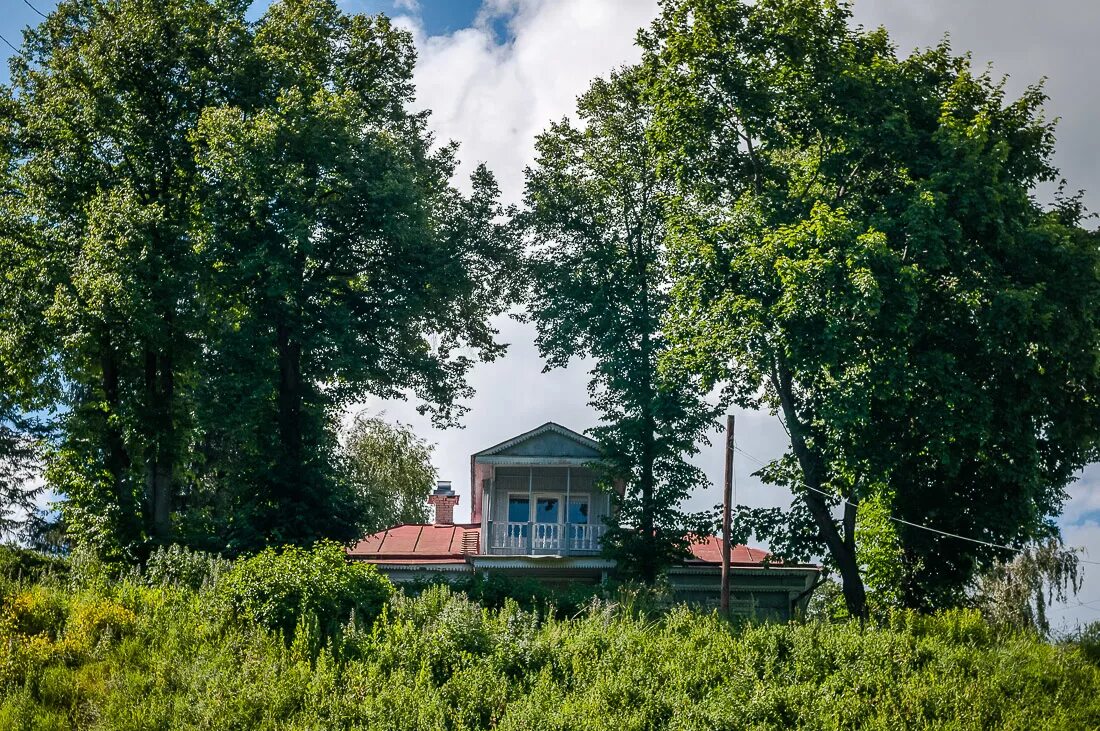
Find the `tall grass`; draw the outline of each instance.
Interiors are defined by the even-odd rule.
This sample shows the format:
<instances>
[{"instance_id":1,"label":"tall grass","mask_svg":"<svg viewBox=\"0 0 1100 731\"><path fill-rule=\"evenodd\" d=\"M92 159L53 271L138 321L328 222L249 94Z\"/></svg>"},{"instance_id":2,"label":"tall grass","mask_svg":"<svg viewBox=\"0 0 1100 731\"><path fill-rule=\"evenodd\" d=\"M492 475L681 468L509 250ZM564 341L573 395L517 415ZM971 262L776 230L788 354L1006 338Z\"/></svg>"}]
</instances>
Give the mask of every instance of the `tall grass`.
<instances>
[{"instance_id":1,"label":"tall grass","mask_svg":"<svg viewBox=\"0 0 1100 731\"><path fill-rule=\"evenodd\" d=\"M492 612L443 587L431 587L414 599L399 594L381 606L377 618L359 612L334 633L310 609L298 613L294 631L272 631L225 599L234 582L151 582L140 575L77 587L69 577L49 575L0 582L0 729L571 729L721 729L818 728L1083 729L1100 727L1100 671L1076 646L1049 644L1033 634L995 631L974 612L958 611L930 617L901 613L885 626L833 625L732 625L714 616L678 609L654 619L599 603L580 616L566 620L524 611L512 602Z\"/></svg>"}]
</instances>

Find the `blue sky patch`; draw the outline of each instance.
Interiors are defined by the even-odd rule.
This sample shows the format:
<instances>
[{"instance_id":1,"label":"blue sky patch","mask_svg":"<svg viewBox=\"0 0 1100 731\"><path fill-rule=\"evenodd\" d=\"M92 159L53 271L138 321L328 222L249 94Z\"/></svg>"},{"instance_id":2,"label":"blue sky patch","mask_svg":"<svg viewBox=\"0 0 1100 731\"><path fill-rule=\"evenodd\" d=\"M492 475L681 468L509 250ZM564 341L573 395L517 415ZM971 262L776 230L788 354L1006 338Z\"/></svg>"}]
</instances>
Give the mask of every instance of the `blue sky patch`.
<instances>
[{"instance_id":1,"label":"blue sky patch","mask_svg":"<svg viewBox=\"0 0 1100 731\"><path fill-rule=\"evenodd\" d=\"M419 0L414 11L407 9L409 4L394 0L339 0L339 5L347 12L374 14L381 12L392 16L401 15L412 15L418 17L428 35L446 35L474 24L481 6L481 0ZM36 25L44 19L38 13L49 13L56 5L55 0L29 0L30 5L18 0L8 0L0 10L0 53L5 62L0 64L0 83L9 83L10 77L6 61L14 51L4 41L18 48L22 42L22 31L29 25ZM502 15L491 18L489 23L500 43L506 42L510 37L508 25L511 15ZM254 19L259 18L271 0L254 0L248 16Z\"/></svg>"}]
</instances>

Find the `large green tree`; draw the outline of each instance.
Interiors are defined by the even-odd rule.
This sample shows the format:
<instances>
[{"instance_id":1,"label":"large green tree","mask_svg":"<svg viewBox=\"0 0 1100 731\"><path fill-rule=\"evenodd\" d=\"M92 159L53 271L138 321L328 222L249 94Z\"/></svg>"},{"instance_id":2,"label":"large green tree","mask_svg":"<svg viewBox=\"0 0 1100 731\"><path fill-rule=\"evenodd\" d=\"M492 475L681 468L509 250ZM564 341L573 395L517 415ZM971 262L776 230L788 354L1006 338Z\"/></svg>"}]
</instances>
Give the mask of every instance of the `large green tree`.
<instances>
[{"instance_id":1,"label":"large green tree","mask_svg":"<svg viewBox=\"0 0 1100 731\"><path fill-rule=\"evenodd\" d=\"M847 5L829 0L667 0L654 24L641 34L661 170L675 183L672 343L678 364L724 388L739 405L777 410L790 434L790 453L762 473L797 494L787 527L806 551L822 550L841 574L849 612L864 616L866 600L857 536L862 502L873 500L876 513L993 543L1022 546L1051 532L1073 474L1094 454L1097 432L1098 269L1096 241L1081 230L1082 207L1071 197L1043 209L1031 194L1037 185L1058 179L1051 162L1053 127L1042 115L1043 93L1036 86L1009 100L1001 83L943 45L900 58L884 30L853 29ZM907 605L934 606L956 602L976 569L1004 556L1004 551L895 522L903 564L901 598Z\"/></svg>"},{"instance_id":2,"label":"large green tree","mask_svg":"<svg viewBox=\"0 0 1100 731\"><path fill-rule=\"evenodd\" d=\"M150 543L177 537L232 553L275 543L354 538L359 533L357 494L337 470L337 427L342 407L367 396L416 395L443 421L456 419L471 363L503 352L487 320L503 309L511 291L510 248L491 174L479 168L466 195L451 185L455 147L434 145L425 112L412 112L413 39L384 18L345 14L330 0L280 0L250 23L245 0L64 0L41 26L29 30L4 97L3 294L10 333L0 344L23 391L61 406L60 438L48 461L47 477L65 496L66 522L78 537L121 555L140 555Z\"/></svg>"},{"instance_id":3,"label":"large green tree","mask_svg":"<svg viewBox=\"0 0 1100 731\"><path fill-rule=\"evenodd\" d=\"M53 402L62 413L60 438L48 458L48 476L53 486L65 492L73 530L112 553L127 552L149 539L167 540L181 472L186 468L191 411L187 384L193 381L205 316L197 296L198 265L196 249L201 193L192 138L204 107L233 92L244 74L236 49L247 41L244 0L93 1L63 0L40 26L26 30L22 52L13 57L11 86L3 90L3 121L6 173L3 183L2 282L9 336L1 342L9 371L21 374L21 399Z\"/></svg>"},{"instance_id":4,"label":"large green tree","mask_svg":"<svg viewBox=\"0 0 1100 731\"><path fill-rule=\"evenodd\" d=\"M626 492L617 499L616 523L604 538L605 552L619 560L621 569L651 583L672 560L685 555L690 535L706 531L707 518L682 512L681 502L707 482L700 470L687 461L714 422L714 409L700 396L692 379L658 369L659 362L668 346L661 327L669 305L666 261L665 190L656 175L655 159L647 135L652 113L641 97L638 68L628 68L596 81L578 102L579 127L567 120L554 124L536 140L536 163L527 171L525 224L532 243L531 268L533 272L529 311L538 329L537 344L549 367L562 367L578 357L591 359L590 398L603 423L591 432L604 448L608 482L625 481Z\"/></svg>"},{"instance_id":5,"label":"large green tree","mask_svg":"<svg viewBox=\"0 0 1100 731\"><path fill-rule=\"evenodd\" d=\"M449 183L456 166L454 145L434 146L425 113L411 111L415 54L411 34L393 27L387 18L344 14L332 0L287 0L273 4L255 27L251 49L254 95L241 103L207 108L196 135L200 175L212 191L206 212L210 233L202 252L214 277L209 296L215 316L205 370L200 411L216 466L233 474L236 490L227 512L235 518L224 529L235 550L268 542L307 542L324 536L348 541L360 534L356 493L336 471L338 413L368 396L395 397L411 392L422 399L440 423L451 423L462 410L457 401L471 393L464 376L476 358L492 359L504 352L487 320L507 307L514 277L511 240L493 177L482 167L474 172L466 195Z\"/></svg>"}]
</instances>

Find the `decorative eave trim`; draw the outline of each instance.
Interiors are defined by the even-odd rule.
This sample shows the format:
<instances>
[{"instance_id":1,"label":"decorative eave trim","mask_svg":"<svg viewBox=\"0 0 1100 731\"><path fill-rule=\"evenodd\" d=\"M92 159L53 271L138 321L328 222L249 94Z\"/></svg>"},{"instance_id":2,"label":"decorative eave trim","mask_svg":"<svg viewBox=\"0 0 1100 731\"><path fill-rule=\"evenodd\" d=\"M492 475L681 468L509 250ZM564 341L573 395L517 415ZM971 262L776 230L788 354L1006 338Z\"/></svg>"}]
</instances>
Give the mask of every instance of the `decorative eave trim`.
<instances>
[{"instance_id":1,"label":"decorative eave trim","mask_svg":"<svg viewBox=\"0 0 1100 731\"><path fill-rule=\"evenodd\" d=\"M368 561L380 570L395 571L409 571L414 572L418 571L433 572L452 572L465 573L471 571L471 565L465 562L445 563L399 563L380 561Z\"/></svg>"},{"instance_id":2,"label":"decorative eave trim","mask_svg":"<svg viewBox=\"0 0 1100 731\"><path fill-rule=\"evenodd\" d=\"M547 432L553 432L577 442L598 452L602 451L598 442L583 435L553 422L548 422L536 428L488 448L473 454L474 458L496 454L513 446Z\"/></svg>"},{"instance_id":3,"label":"decorative eave trim","mask_svg":"<svg viewBox=\"0 0 1100 731\"><path fill-rule=\"evenodd\" d=\"M503 556L477 555L471 556L467 559L474 568L512 568L535 569L575 569L612 570L616 567L615 561L594 557L546 556L525 556L521 555Z\"/></svg>"}]
</instances>

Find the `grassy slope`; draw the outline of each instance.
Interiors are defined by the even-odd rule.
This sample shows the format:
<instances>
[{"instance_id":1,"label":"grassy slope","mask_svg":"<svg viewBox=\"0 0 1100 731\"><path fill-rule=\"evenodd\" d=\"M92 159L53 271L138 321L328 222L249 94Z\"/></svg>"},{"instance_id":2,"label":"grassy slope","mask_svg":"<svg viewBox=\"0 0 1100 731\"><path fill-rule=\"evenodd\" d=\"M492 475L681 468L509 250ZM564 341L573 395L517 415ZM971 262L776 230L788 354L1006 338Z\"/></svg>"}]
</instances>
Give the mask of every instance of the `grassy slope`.
<instances>
[{"instance_id":1,"label":"grassy slope","mask_svg":"<svg viewBox=\"0 0 1100 731\"><path fill-rule=\"evenodd\" d=\"M998 635L972 613L959 612L935 617L900 616L888 627L861 630L857 625L730 626L714 617L676 610L659 621L644 621L610 608L571 620L540 621L513 606L492 613L438 588L415 600L398 598L373 628L348 629L339 641L324 642L305 624L291 643L229 615L214 590L194 591L124 582L75 591L49 579L43 584L8 584L3 590L0 626L0 729L332 729L541 728L581 729L920 728L1100 728L1100 671L1074 647L1048 645L1032 635Z\"/></svg>"}]
</instances>

